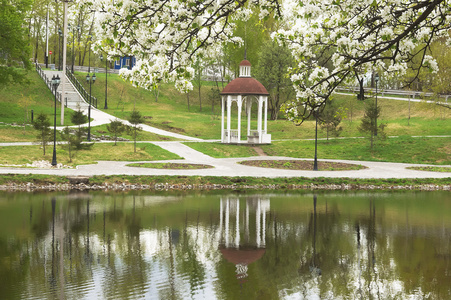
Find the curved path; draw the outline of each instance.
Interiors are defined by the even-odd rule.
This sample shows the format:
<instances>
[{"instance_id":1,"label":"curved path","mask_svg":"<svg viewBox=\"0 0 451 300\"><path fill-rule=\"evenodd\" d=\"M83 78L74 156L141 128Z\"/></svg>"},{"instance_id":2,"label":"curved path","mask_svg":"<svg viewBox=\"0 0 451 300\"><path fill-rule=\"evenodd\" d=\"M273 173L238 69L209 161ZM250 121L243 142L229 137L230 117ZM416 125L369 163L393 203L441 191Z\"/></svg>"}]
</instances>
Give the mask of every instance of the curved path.
<instances>
[{"instance_id":1,"label":"curved path","mask_svg":"<svg viewBox=\"0 0 451 300\"><path fill-rule=\"evenodd\" d=\"M214 167L209 169L185 170L152 169L126 166L132 162L118 161L102 161L92 165L81 165L74 169L43 169L0 167L0 174L40 174L70 176L115 175L170 175L193 176L242 176L265 177L315 177L380 178L450 178L451 185L451 172L433 172L409 170L405 167L414 166L421 166L413 164L392 163L360 161L326 160L355 164L361 164L368 169L347 171L303 171L263 168L241 165L238 161L263 159L268 160L285 160L297 158L265 156L245 158L227 158L217 159L199 152L180 142L170 142L149 142L180 156L184 160L171 160L158 162L193 163L210 165ZM144 131L180 139L184 141L194 142L199 141L207 141L162 130L146 125L141 125ZM97 109L91 109L91 115L93 119L91 126L107 124L116 117ZM30 145L33 143L0 143L0 146ZM129 122L121 120L125 123Z\"/></svg>"},{"instance_id":2,"label":"curved path","mask_svg":"<svg viewBox=\"0 0 451 300\"><path fill-rule=\"evenodd\" d=\"M73 176L114 175L168 175L191 176L241 176L264 177L332 177L337 178L341 177L346 178L450 178L451 185L451 173L441 172L433 172L409 170L405 167L414 166L420 166L414 164L392 163L359 161L329 160L330 161L358 164L368 167L367 169L346 171L305 171L274 169L246 166L237 163L244 160L256 160L260 159L271 160L286 160L295 158L283 157L265 156L245 158L223 158L219 159L210 157L191 148L180 142L150 142L184 158L183 160L176 160L158 161L162 162L191 163L205 164L213 166L215 168L208 169L186 170L179 170L157 169L134 167L126 166L133 162L119 161L101 161L97 164L87 165L81 165L74 169L38 169L22 168L0 167L0 174L45 174L50 175Z\"/></svg>"}]
</instances>

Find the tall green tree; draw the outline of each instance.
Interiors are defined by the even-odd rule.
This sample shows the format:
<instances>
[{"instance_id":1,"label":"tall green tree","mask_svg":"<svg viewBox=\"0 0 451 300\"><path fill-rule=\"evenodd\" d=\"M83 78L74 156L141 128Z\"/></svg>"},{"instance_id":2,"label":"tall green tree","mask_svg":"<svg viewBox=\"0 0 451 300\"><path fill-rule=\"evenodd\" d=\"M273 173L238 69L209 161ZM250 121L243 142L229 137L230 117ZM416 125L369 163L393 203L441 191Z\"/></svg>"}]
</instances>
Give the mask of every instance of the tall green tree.
<instances>
[{"instance_id":1,"label":"tall green tree","mask_svg":"<svg viewBox=\"0 0 451 300\"><path fill-rule=\"evenodd\" d=\"M253 66L257 66L259 63L259 53L261 45L264 45L271 42L270 34L273 32L276 25L274 18L270 16L264 19L261 19L258 14L259 10L255 9L253 14L247 20L236 20L236 28L233 35L239 37L243 40L243 44L229 43L225 44L223 49L224 53L223 62L228 70L232 71L237 78L239 74L239 65L246 53L246 59L250 61Z\"/></svg>"},{"instance_id":2,"label":"tall green tree","mask_svg":"<svg viewBox=\"0 0 451 300\"><path fill-rule=\"evenodd\" d=\"M289 77L288 68L294 65L294 60L289 49L287 47L279 45L278 43L273 41L265 43L261 46L258 56L258 64L254 70L255 78L261 82L266 88L270 94L269 108L271 120L276 120L282 104L294 97L294 90L291 81Z\"/></svg>"},{"instance_id":3,"label":"tall green tree","mask_svg":"<svg viewBox=\"0 0 451 300\"><path fill-rule=\"evenodd\" d=\"M33 124L34 129L38 131L37 138L40 144L42 145L43 149L43 155L45 155L45 148L48 143L52 140L52 131L50 127L50 121L47 116L43 113L39 113L37 117Z\"/></svg>"},{"instance_id":4,"label":"tall green tree","mask_svg":"<svg viewBox=\"0 0 451 300\"><path fill-rule=\"evenodd\" d=\"M26 70L31 69L30 54L30 50L28 38L28 28L25 20L31 7L31 0L0 0L0 87L13 83L20 83L25 81Z\"/></svg>"},{"instance_id":5,"label":"tall green tree","mask_svg":"<svg viewBox=\"0 0 451 300\"><path fill-rule=\"evenodd\" d=\"M131 129L132 134L134 141L134 151L136 154L136 139L139 131L140 131L143 129L138 125L144 122L144 120L139 111L135 110L133 110L128 119L128 121L132 124Z\"/></svg>"}]
</instances>

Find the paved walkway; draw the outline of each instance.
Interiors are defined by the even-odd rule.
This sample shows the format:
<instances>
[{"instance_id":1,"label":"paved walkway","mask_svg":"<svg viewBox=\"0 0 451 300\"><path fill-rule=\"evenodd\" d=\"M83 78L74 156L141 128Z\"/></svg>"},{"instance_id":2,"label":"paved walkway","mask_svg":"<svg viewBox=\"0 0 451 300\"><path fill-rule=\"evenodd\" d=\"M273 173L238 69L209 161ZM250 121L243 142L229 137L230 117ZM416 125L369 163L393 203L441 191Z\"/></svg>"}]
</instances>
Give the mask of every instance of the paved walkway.
<instances>
[{"instance_id":1,"label":"paved walkway","mask_svg":"<svg viewBox=\"0 0 451 300\"><path fill-rule=\"evenodd\" d=\"M368 169L348 171L306 171L286 170L263 168L247 166L237 163L246 160L257 160L261 159L270 160L285 160L294 158L267 156L262 156L246 158L228 158L216 159L199 152L179 142L170 141L172 142L150 142L167 150L177 154L185 159L181 160L176 160L158 161L162 162L189 163L208 164L215 168L192 170L178 170L156 169L133 167L126 166L133 162L117 161L101 161L97 164L89 165L81 165L74 169L40 169L20 168L0 167L0 174L40 174L70 176L119 175L169 175L192 176L242 176L265 177L324 177L371 178L450 178L451 185L451 173L418 171L405 169L409 166L420 166L412 164L358 161L326 160L329 161L342 162L356 164L360 164L367 167ZM9 144L0 144L0 146L19 144L19 143L7 143ZM20 143L22 145L31 144L29 143Z\"/></svg>"}]
</instances>

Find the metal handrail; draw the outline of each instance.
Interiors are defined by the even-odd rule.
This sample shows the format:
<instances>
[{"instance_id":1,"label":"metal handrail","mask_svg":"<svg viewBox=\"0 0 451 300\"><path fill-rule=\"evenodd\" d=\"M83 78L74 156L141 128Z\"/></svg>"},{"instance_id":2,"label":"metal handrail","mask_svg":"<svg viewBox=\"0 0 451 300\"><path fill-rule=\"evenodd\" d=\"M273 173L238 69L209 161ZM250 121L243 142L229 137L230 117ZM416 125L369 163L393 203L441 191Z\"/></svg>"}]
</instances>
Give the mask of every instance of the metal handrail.
<instances>
[{"instance_id":1,"label":"metal handrail","mask_svg":"<svg viewBox=\"0 0 451 300\"><path fill-rule=\"evenodd\" d=\"M75 76L72 72L70 68L66 67L66 74L69 79L77 90L83 99L88 103L89 103L96 108L97 108L97 98L93 96L88 93L80 82Z\"/></svg>"},{"instance_id":2,"label":"metal handrail","mask_svg":"<svg viewBox=\"0 0 451 300\"><path fill-rule=\"evenodd\" d=\"M36 70L40 76L44 81L49 89L50 89L53 95L55 96L55 92L56 94L57 101L61 103L61 99L62 97L61 93L58 93L57 90L54 89L52 85L51 79L48 78L43 70L39 64L36 64Z\"/></svg>"},{"instance_id":3,"label":"metal handrail","mask_svg":"<svg viewBox=\"0 0 451 300\"><path fill-rule=\"evenodd\" d=\"M378 89L378 94L381 94L383 97L385 93L386 94L390 94L410 97L414 100L416 96L421 98L426 97L431 97L435 95L435 94L431 92L413 91L405 90L387 89L382 88ZM341 87L337 87L337 90L353 92L359 92L361 88L354 86L339 86ZM364 91L366 92L370 92L375 93L376 89L368 87L364 87ZM451 95L443 94L438 94L439 97L444 98L447 100Z\"/></svg>"}]
</instances>

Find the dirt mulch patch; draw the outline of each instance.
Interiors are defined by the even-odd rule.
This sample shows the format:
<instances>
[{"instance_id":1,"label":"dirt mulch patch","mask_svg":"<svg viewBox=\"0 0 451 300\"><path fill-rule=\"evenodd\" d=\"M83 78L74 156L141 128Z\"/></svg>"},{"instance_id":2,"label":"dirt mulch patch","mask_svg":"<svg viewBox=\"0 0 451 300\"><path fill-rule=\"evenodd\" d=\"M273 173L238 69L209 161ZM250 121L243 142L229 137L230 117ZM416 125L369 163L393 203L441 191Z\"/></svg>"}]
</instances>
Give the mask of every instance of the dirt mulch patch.
<instances>
[{"instance_id":1,"label":"dirt mulch patch","mask_svg":"<svg viewBox=\"0 0 451 300\"><path fill-rule=\"evenodd\" d=\"M133 164L129 164L126 166L137 167L149 168L160 169L205 169L212 168L214 167L210 165L198 164L178 163L131 163Z\"/></svg>"},{"instance_id":2,"label":"dirt mulch patch","mask_svg":"<svg viewBox=\"0 0 451 300\"><path fill-rule=\"evenodd\" d=\"M248 161L243 161L238 163L245 165L257 167L268 168L272 168L292 170L313 170L314 161L294 160L250 160ZM327 171L332 171L355 170L366 169L366 167L361 165L341 163L335 162L326 162L322 161L318 163L318 170Z\"/></svg>"}]
</instances>

